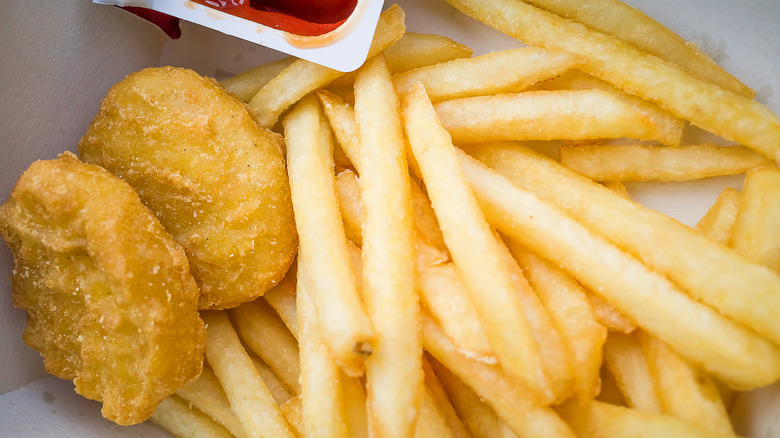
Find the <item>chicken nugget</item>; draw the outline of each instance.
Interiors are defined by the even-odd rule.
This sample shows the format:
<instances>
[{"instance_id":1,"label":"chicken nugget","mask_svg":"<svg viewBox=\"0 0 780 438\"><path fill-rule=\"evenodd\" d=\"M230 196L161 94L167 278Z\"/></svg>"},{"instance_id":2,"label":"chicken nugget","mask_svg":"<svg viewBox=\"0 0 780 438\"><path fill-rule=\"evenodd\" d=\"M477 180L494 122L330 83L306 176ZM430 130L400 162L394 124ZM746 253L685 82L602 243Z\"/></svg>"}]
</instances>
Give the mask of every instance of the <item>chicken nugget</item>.
<instances>
[{"instance_id":1,"label":"chicken nugget","mask_svg":"<svg viewBox=\"0 0 780 438\"><path fill-rule=\"evenodd\" d=\"M88 398L103 402L103 416L121 425L137 424L149 417L163 398L200 374L203 362L205 327L197 312L199 292L190 271L185 253L144 205L130 186L101 168L80 162L72 153L66 152L56 160L35 162L19 179L7 203L0 207L0 234L15 255L12 282L14 305L28 311L24 341L43 355L46 371L58 377L74 381L77 392Z\"/></svg>"},{"instance_id":2,"label":"chicken nugget","mask_svg":"<svg viewBox=\"0 0 780 438\"><path fill-rule=\"evenodd\" d=\"M187 253L193 274L201 290L200 309L223 309L256 299L278 282L285 275L298 249L289 184L286 173L281 136L259 126L245 104L222 88L217 82L186 69L166 67L146 69L130 75L110 89L88 131L79 143L79 156L85 162L100 165L129 183Z\"/></svg>"}]
</instances>

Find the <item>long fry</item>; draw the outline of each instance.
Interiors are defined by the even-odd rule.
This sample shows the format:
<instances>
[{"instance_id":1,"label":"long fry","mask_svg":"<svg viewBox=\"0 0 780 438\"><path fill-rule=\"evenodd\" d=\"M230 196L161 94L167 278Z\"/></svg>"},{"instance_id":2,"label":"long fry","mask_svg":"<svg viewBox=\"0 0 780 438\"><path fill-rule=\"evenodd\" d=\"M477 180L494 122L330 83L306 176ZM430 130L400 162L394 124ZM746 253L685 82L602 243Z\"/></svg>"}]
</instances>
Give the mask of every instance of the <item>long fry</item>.
<instances>
[{"instance_id":1,"label":"long fry","mask_svg":"<svg viewBox=\"0 0 780 438\"><path fill-rule=\"evenodd\" d=\"M296 281L295 274L297 270L295 263L294 263L287 275L273 288L265 293L263 297L274 309L279 315L293 336L297 339L298 335L297 320L297 313L295 292L295 287Z\"/></svg>"},{"instance_id":2,"label":"long fry","mask_svg":"<svg viewBox=\"0 0 780 438\"><path fill-rule=\"evenodd\" d=\"M655 270L667 276L693 297L716 308L719 312L753 329L780 345L780 327L775 316L780 314L780 275L764 267L751 263L740 255L665 215L620 198L601 186L518 144L503 143L468 148L469 153L510 180L512 184L530 191L559 208L638 258Z\"/></svg>"},{"instance_id":3,"label":"long fry","mask_svg":"<svg viewBox=\"0 0 780 438\"><path fill-rule=\"evenodd\" d=\"M297 59L293 57L289 57L266 63L263 64L220 82L225 89L235 94L244 102L249 102L261 88L285 69Z\"/></svg>"},{"instance_id":4,"label":"long fry","mask_svg":"<svg viewBox=\"0 0 780 438\"><path fill-rule=\"evenodd\" d=\"M628 316L640 326L665 341L684 357L705 369L733 387L750 388L766 385L780 378L780 351L777 346L743 326L739 325L712 309L691 299L676 288L671 282L612 245L563 213L545 203L533 194L517 188L505 178L461 152L460 161L487 217L498 229L541 256L560 266L584 285L604 298L619 311ZM673 253L682 251L681 244L677 242Z\"/></svg>"},{"instance_id":5,"label":"long fry","mask_svg":"<svg viewBox=\"0 0 780 438\"><path fill-rule=\"evenodd\" d=\"M419 317L419 308L415 287L413 224L407 163L404 155L405 147L401 128L398 101L384 57L380 54L366 62L357 72L355 84L355 116L360 147L361 195L363 206L363 290L364 300L376 334L376 350L366 363L369 414L372 431L382 437L408 437L412 435L423 387L422 348L419 333L415 328Z\"/></svg>"},{"instance_id":6,"label":"long fry","mask_svg":"<svg viewBox=\"0 0 780 438\"><path fill-rule=\"evenodd\" d=\"M520 379L541 399L550 402L555 398L543 366L542 359L505 261L494 237L460 168L449 136L441 126L421 84L416 84L406 96L404 103L404 122L413 154L418 163L446 242L458 270L470 294L471 299L490 342L502 366ZM468 233L462 233L463 229L472 230Z\"/></svg>"},{"instance_id":7,"label":"long fry","mask_svg":"<svg viewBox=\"0 0 780 438\"><path fill-rule=\"evenodd\" d=\"M243 438L247 436L245 431L240 421L231 409L230 404L224 391L217 378L211 370L204 367L200 376L195 380L187 383L177 390L176 394L207 415L230 432L234 437Z\"/></svg>"},{"instance_id":8,"label":"long fry","mask_svg":"<svg viewBox=\"0 0 780 438\"><path fill-rule=\"evenodd\" d=\"M323 334L323 338L334 359L351 375L362 374L363 358L371 353L373 332L368 318L357 293L350 265L346 239L335 192L335 177L333 173L332 150L330 130L319 109L316 99L310 96L297 105L285 119L285 126L288 155L288 166L295 218L300 240L300 257L307 265L312 278L311 297L314 303Z\"/></svg>"},{"instance_id":9,"label":"long fry","mask_svg":"<svg viewBox=\"0 0 780 438\"><path fill-rule=\"evenodd\" d=\"M445 421L454 438L469 438L470 436L468 432L458 416L445 389L432 367L428 358L423 360L423 367L425 375L425 385L435 404Z\"/></svg>"},{"instance_id":10,"label":"long fry","mask_svg":"<svg viewBox=\"0 0 780 438\"><path fill-rule=\"evenodd\" d=\"M153 423L157 424L176 436L198 438L231 438L233 435L206 415L196 409L191 409L185 401L175 395L171 395L162 401L150 418Z\"/></svg>"},{"instance_id":11,"label":"long fry","mask_svg":"<svg viewBox=\"0 0 780 438\"><path fill-rule=\"evenodd\" d=\"M446 0L463 12L529 45L562 50L587 57L589 61L582 69L627 91L656 103L668 111L706 130L759 151L776 161L780 161L780 118L757 102L691 76L675 65L640 50L615 38L522 2L514 0Z\"/></svg>"}]
</instances>

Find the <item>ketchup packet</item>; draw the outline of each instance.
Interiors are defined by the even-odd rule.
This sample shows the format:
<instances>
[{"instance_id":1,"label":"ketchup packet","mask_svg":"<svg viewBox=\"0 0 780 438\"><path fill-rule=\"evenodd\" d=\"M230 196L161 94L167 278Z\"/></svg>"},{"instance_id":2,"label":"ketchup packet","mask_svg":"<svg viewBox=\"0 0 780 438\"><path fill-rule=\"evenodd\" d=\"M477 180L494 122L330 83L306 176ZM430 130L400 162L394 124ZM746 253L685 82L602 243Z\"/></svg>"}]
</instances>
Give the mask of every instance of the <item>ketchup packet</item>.
<instances>
[{"instance_id":1,"label":"ketchup packet","mask_svg":"<svg viewBox=\"0 0 780 438\"><path fill-rule=\"evenodd\" d=\"M221 32L341 71L351 71L356 69L365 61L383 4L383 0L93 0L93 3L121 6L159 26L171 36L172 25L177 28L174 17L215 29ZM141 8L149 9L149 13L145 13Z\"/></svg>"}]
</instances>

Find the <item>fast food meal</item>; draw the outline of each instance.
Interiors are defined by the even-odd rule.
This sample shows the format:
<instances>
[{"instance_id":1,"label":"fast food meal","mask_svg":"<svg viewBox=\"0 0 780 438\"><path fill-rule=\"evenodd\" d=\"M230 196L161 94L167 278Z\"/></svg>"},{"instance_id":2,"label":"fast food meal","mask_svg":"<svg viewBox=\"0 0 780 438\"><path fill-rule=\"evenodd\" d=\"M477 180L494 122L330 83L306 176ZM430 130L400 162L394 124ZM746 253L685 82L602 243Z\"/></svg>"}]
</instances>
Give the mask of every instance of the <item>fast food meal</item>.
<instances>
[{"instance_id":1,"label":"fast food meal","mask_svg":"<svg viewBox=\"0 0 780 438\"><path fill-rule=\"evenodd\" d=\"M596 0L590 10L571 0L446 0L456 8L532 46L471 57L472 50L442 36L405 33L404 11L391 5L382 16L366 63L351 75L298 59L275 61L218 83L179 68L150 69L131 75L112 89L79 147L83 160L104 166L129 183L186 253L201 292L200 311L207 325L205 343L168 346L206 357L200 377L194 365L159 387L152 420L177 436L386 437L531 437L736 436L728 411L736 393L780 382L780 172L776 166L780 119L751 98L754 93L696 49L636 10L614 0ZM689 180L746 173L744 190L726 189L694 229L632 201L629 182ZM26 245L63 245L73 239L74 223L38 219L41 209L27 206L25 221L8 214L27 199L16 193L0 213L19 266L33 266ZM744 145L688 144L686 121ZM57 325L45 329L47 367L64 353L50 351L61 334L75 357L74 334ZM30 300L43 297L27 278L18 266L14 294ZM58 191L49 180L46 201L65 212L71 186ZM63 301L71 303L68 286L47 267L32 276L54 282ZM127 256L102 239L90 263ZM43 311L66 322L76 317L47 301ZM129 186L90 165L78 164L110 180L129 197ZM101 199L88 199L80 220L90 220ZM105 236L102 223L85 228L86 239ZM18 183L21 191L41 165L37 163ZM53 163L79 163L69 154ZM193 300L188 317L198 323ZM136 235L111 228L129 240Z\"/></svg>"}]
</instances>

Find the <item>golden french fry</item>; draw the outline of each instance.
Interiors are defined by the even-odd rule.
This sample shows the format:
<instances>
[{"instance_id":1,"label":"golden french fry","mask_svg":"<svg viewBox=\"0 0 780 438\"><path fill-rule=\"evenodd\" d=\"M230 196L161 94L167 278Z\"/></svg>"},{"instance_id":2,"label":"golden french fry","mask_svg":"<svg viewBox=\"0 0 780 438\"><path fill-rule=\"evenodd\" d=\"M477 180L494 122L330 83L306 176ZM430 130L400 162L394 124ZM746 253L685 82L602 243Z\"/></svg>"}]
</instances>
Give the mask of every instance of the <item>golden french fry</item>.
<instances>
[{"instance_id":1,"label":"golden french fry","mask_svg":"<svg viewBox=\"0 0 780 438\"><path fill-rule=\"evenodd\" d=\"M552 409L538 402L534 396L525 387L509 376L497 365L486 364L466 356L459 352L436 323L427 315L423 313L421 321L425 349L438 361L477 393L479 397L487 403L513 430L518 436L529 437L575 437L568 427Z\"/></svg>"},{"instance_id":2,"label":"golden french fry","mask_svg":"<svg viewBox=\"0 0 780 438\"><path fill-rule=\"evenodd\" d=\"M360 197L360 188L357 176L350 170L345 170L336 175L336 187L338 200L346 237L357 246L362 246L362 203Z\"/></svg>"},{"instance_id":3,"label":"golden french fry","mask_svg":"<svg viewBox=\"0 0 780 438\"><path fill-rule=\"evenodd\" d=\"M446 388L455 409L473 438L516 438L517 436L505 422L499 418L491 408L481 400L477 394L449 370L433 358L432 363L438 377Z\"/></svg>"},{"instance_id":4,"label":"golden french fry","mask_svg":"<svg viewBox=\"0 0 780 438\"><path fill-rule=\"evenodd\" d=\"M333 132L340 146L355 169L359 170L360 163L358 159L359 149L357 134L357 129L355 123L355 117L353 108L338 96L325 90L318 90L316 94L329 121Z\"/></svg>"},{"instance_id":5,"label":"golden french fry","mask_svg":"<svg viewBox=\"0 0 780 438\"><path fill-rule=\"evenodd\" d=\"M364 357L371 354L373 339L372 328L357 292L352 274L344 229L335 192L330 129L320 110L316 98L309 96L296 105L284 120L288 153L287 161L296 223L300 241L299 259L306 263L312 280L311 296L323 335L323 339L334 359L350 375L356 376L362 374Z\"/></svg>"},{"instance_id":6,"label":"golden french fry","mask_svg":"<svg viewBox=\"0 0 780 438\"><path fill-rule=\"evenodd\" d=\"M446 0L463 12L531 46L557 49L585 56L589 61L581 70L613 84L628 92L656 103L664 109L679 117L690 121L695 125L728 139L759 151L776 161L780 161L780 118L759 103L692 76L675 65L640 50L615 38L517 0Z\"/></svg>"},{"instance_id":7,"label":"golden french fry","mask_svg":"<svg viewBox=\"0 0 780 438\"><path fill-rule=\"evenodd\" d=\"M470 438L469 434L459 417L452 404L446 390L436 375L428 359L424 357L423 361L424 379L426 387L434 403L446 423L449 430L454 438Z\"/></svg>"},{"instance_id":8,"label":"golden french fry","mask_svg":"<svg viewBox=\"0 0 780 438\"><path fill-rule=\"evenodd\" d=\"M647 362L641 348L634 335L611 332L604 347L604 358L607 366L615 380L620 391L628 407L642 411L661 414L663 410L658 396L654 387Z\"/></svg>"},{"instance_id":9,"label":"golden french fry","mask_svg":"<svg viewBox=\"0 0 780 438\"><path fill-rule=\"evenodd\" d=\"M595 400L619 406L628 406L622 394L615 377L609 370L609 368L604 364L601 369L601 389L599 394Z\"/></svg>"},{"instance_id":10,"label":"golden french fry","mask_svg":"<svg viewBox=\"0 0 780 438\"><path fill-rule=\"evenodd\" d=\"M262 87L249 102L249 106L254 112L260 124L265 127L270 128L274 126L282 113L300 99L309 93L328 84L335 79L343 75L344 73L302 59L298 59ZM404 13L400 7L393 5L381 14L378 23L367 58L372 57L400 39L405 32Z\"/></svg>"},{"instance_id":11,"label":"golden french fry","mask_svg":"<svg viewBox=\"0 0 780 438\"><path fill-rule=\"evenodd\" d=\"M244 102L249 102L262 87L285 69L297 59L293 57L287 57L282 59L266 63L258 66L232 77L221 81L220 83L226 90L235 94Z\"/></svg>"},{"instance_id":12,"label":"golden french fry","mask_svg":"<svg viewBox=\"0 0 780 438\"><path fill-rule=\"evenodd\" d=\"M410 178L411 197L414 220L414 224L420 236L437 249L446 253L447 249L434 211L428 198L414 180Z\"/></svg>"},{"instance_id":13,"label":"golden french fry","mask_svg":"<svg viewBox=\"0 0 780 438\"><path fill-rule=\"evenodd\" d=\"M294 438L271 394L264 384L252 362L243 347L227 316L224 311L205 311L200 313L207 327L206 358L224 390L233 411L242 423L247 436L264 436L271 433L273 436Z\"/></svg>"},{"instance_id":14,"label":"golden french fry","mask_svg":"<svg viewBox=\"0 0 780 438\"><path fill-rule=\"evenodd\" d=\"M538 347L535 342L519 296L491 229L483 215L460 167L448 134L441 126L421 84L417 84L405 97L403 111L405 127L411 148L418 164L446 243L493 349L500 363L508 372L517 377L542 400L550 403L556 396L550 385Z\"/></svg>"},{"instance_id":15,"label":"golden french fry","mask_svg":"<svg viewBox=\"0 0 780 438\"><path fill-rule=\"evenodd\" d=\"M665 128L638 107L600 90L562 90L558 91L534 91L448 100L435 104L436 112L443 126L451 135L455 143L475 143L506 140L553 140L558 139L577 140L626 137L644 140L662 140L673 144L677 142L664 138Z\"/></svg>"},{"instance_id":16,"label":"golden french fry","mask_svg":"<svg viewBox=\"0 0 780 438\"><path fill-rule=\"evenodd\" d=\"M675 146L681 142L684 126L684 121L664 110L654 103L627 93L609 83L578 70L571 70L557 78L548 80L531 87L527 90L573 90L596 89L607 93L631 106L649 118L660 130L659 139L662 143ZM600 140L592 140L597 142Z\"/></svg>"},{"instance_id":17,"label":"golden french fry","mask_svg":"<svg viewBox=\"0 0 780 438\"><path fill-rule=\"evenodd\" d=\"M488 220L501 231L537 254L560 266L581 283L604 298L619 311L633 320L636 324L670 344L678 353L735 388L753 388L773 382L780 378L780 351L778 347L749 329L734 322L713 309L689 298L666 278L648 268L568 216L544 202L535 195L511 184L507 179L460 151L460 162L478 198ZM669 254L682 252L681 242L675 242ZM594 205L594 197L582 197L590 201L584 204ZM614 229L616 221L610 221L608 225ZM557 180L555 186L560 187L564 181ZM607 189L597 187L614 197ZM719 273L714 273L711 278L718 278ZM646 228L641 233L649 234Z\"/></svg>"},{"instance_id":18,"label":"golden french fry","mask_svg":"<svg viewBox=\"0 0 780 438\"><path fill-rule=\"evenodd\" d=\"M425 386L421 397L419 412L415 426L414 438L420 438L437 437L454 438L446 422L438 409L429 389Z\"/></svg>"},{"instance_id":19,"label":"golden french fry","mask_svg":"<svg viewBox=\"0 0 780 438\"><path fill-rule=\"evenodd\" d=\"M176 391L177 395L215 421L236 437L243 438L248 436L245 431L240 421L231 409L230 403L217 378L211 370L204 367L200 376L195 380L188 382Z\"/></svg>"},{"instance_id":20,"label":"golden french fry","mask_svg":"<svg viewBox=\"0 0 780 438\"><path fill-rule=\"evenodd\" d=\"M301 386L302 414L305 436L310 437L335 437L346 436L347 432L344 416L341 378L341 372L331 357L323 341L323 335L319 330L315 308L310 293L312 282L307 263L298 262L297 286L298 324L300 328Z\"/></svg>"},{"instance_id":21,"label":"golden french fry","mask_svg":"<svg viewBox=\"0 0 780 438\"><path fill-rule=\"evenodd\" d=\"M626 200L631 200L630 195L627 189L623 183L615 181L616 182L602 182L601 184L605 187L610 190L617 195Z\"/></svg>"},{"instance_id":22,"label":"golden french fry","mask_svg":"<svg viewBox=\"0 0 780 438\"><path fill-rule=\"evenodd\" d=\"M752 170L747 173L738 211L731 231L730 244L738 252L755 263L763 265L775 271L780 273L780 169L774 166Z\"/></svg>"},{"instance_id":23,"label":"golden french fry","mask_svg":"<svg viewBox=\"0 0 780 438\"><path fill-rule=\"evenodd\" d=\"M416 69L397 74L392 78L398 94L405 94L417 82L421 82L432 102L451 99L519 91L532 84L561 75L570 69L583 64L585 60L575 55L564 52L534 48L520 48L496 52L472 58L459 59Z\"/></svg>"},{"instance_id":24,"label":"golden french fry","mask_svg":"<svg viewBox=\"0 0 780 438\"><path fill-rule=\"evenodd\" d=\"M586 289L586 295L600 324L611 330L617 331L626 334L630 333L636 329L636 325L628 318L619 312L606 301L598 295Z\"/></svg>"},{"instance_id":25,"label":"golden french fry","mask_svg":"<svg viewBox=\"0 0 780 438\"><path fill-rule=\"evenodd\" d=\"M359 379L343 375L341 379L342 387L342 392L344 399L345 420L347 424L350 438L369 438L367 413L366 406L366 394L362 384Z\"/></svg>"},{"instance_id":26,"label":"golden french fry","mask_svg":"<svg viewBox=\"0 0 780 438\"><path fill-rule=\"evenodd\" d=\"M231 438L233 435L202 412L190 408L186 402L175 395L171 395L163 400L149 419L154 423L162 427L174 435L180 437L207 438Z\"/></svg>"},{"instance_id":27,"label":"golden french fry","mask_svg":"<svg viewBox=\"0 0 780 438\"><path fill-rule=\"evenodd\" d=\"M732 227L736 219L740 201L741 192L733 188L727 187L719 195L715 202L712 206L696 225L696 228L709 238L716 241L724 244L728 244L730 239Z\"/></svg>"},{"instance_id":28,"label":"golden french fry","mask_svg":"<svg viewBox=\"0 0 780 438\"><path fill-rule=\"evenodd\" d=\"M473 52L470 48L441 35L406 32L402 38L386 49L384 51L390 72L394 74L418 68L450 61L456 59L467 58L471 56Z\"/></svg>"},{"instance_id":29,"label":"golden french fry","mask_svg":"<svg viewBox=\"0 0 780 438\"><path fill-rule=\"evenodd\" d=\"M635 333L643 352L655 392L662 408L665 413L697 425L702 428L726 434L734 434L727 411L712 378L687 363L661 341L640 330Z\"/></svg>"},{"instance_id":30,"label":"golden french fry","mask_svg":"<svg viewBox=\"0 0 780 438\"><path fill-rule=\"evenodd\" d=\"M688 422L667 415L650 413L612 405L596 401L583 405L578 405L575 400L571 400L557 409L579 436L585 438L609 437L614 438L649 438L672 437L707 438L736 438L735 434L723 434L700 428Z\"/></svg>"},{"instance_id":31,"label":"golden french fry","mask_svg":"<svg viewBox=\"0 0 780 438\"><path fill-rule=\"evenodd\" d=\"M415 330L419 316L419 307L415 287L414 244L414 231L408 170L405 155L405 146L401 127L398 101L384 57L381 54L369 60L357 71L355 85L355 118L360 148L358 160L361 176L360 191L363 208L363 297L376 334L375 352L366 362L368 405L372 435L406 437L411 436L423 388L423 376L421 362L422 348L419 332Z\"/></svg>"},{"instance_id":32,"label":"golden french fry","mask_svg":"<svg viewBox=\"0 0 780 438\"><path fill-rule=\"evenodd\" d=\"M296 291L295 287L296 283L296 275L297 269L295 261L286 276L273 288L265 293L263 297L274 309L280 317L292 335L297 339L298 335L297 318Z\"/></svg>"},{"instance_id":33,"label":"golden french fry","mask_svg":"<svg viewBox=\"0 0 780 438\"><path fill-rule=\"evenodd\" d=\"M276 402L280 406L285 403L296 394L290 392L282 381L280 380L269 366L253 353L248 351L249 356L252 361L255 368L266 386Z\"/></svg>"},{"instance_id":34,"label":"golden french fry","mask_svg":"<svg viewBox=\"0 0 780 438\"><path fill-rule=\"evenodd\" d=\"M296 437L302 438L306 436L304 432L304 425L302 417L302 404L301 397L297 396L289 400L280 407L280 409L285 419Z\"/></svg>"},{"instance_id":35,"label":"golden french fry","mask_svg":"<svg viewBox=\"0 0 780 438\"><path fill-rule=\"evenodd\" d=\"M301 390L299 381L300 373L298 343L276 312L265 300L260 299L253 302L247 303L228 311L230 317L237 333L244 343L268 365L284 384L286 388L294 394L298 394Z\"/></svg>"},{"instance_id":36,"label":"golden french fry","mask_svg":"<svg viewBox=\"0 0 780 438\"><path fill-rule=\"evenodd\" d=\"M535 193L641 260L651 268L667 276L693 297L717 309L721 313L745 325L780 345L780 325L775 316L780 314L780 275L764 267L751 263L735 252L711 240L667 216L634 203L621 199L599 185L566 169L555 162L516 144L505 143L470 147L469 150L476 158L506 177L515 185Z\"/></svg>"},{"instance_id":37,"label":"golden french fry","mask_svg":"<svg viewBox=\"0 0 780 438\"><path fill-rule=\"evenodd\" d=\"M532 4L561 16L580 22L590 27L618 38L644 51L674 63L692 75L714 83L749 98L753 98L756 93L720 67L709 57L698 49L694 44L687 42L670 30L636 9L618 0L605 0L589 1L587 5L575 0L527 0Z\"/></svg>"},{"instance_id":38,"label":"golden french fry","mask_svg":"<svg viewBox=\"0 0 780 438\"><path fill-rule=\"evenodd\" d=\"M599 324L583 288L571 277L560 269L530 252L511 239L505 239L508 247L522 269L540 300L549 314L567 349L573 362L572 367L574 375L576 393L581 400L593 399L598 393L600 385L599 372L602 360L602 348L607 336L607 329Z\"/></svg>"},{"instance_id":39,"label":"golden french fry","mask_svg":"<svg viewBox=\"0 0 780 438\"><path fill-rule=\"evenodd\" d=\"M701 144L673 147L632 145L607 145L564 147L560 150L561 164L573 171L596 181L684 181L724 175L733 175L742 173L754 168L773 163L763 155L748 148L737 146L724 147L711 144Z\"/></svg>"}]
</instances>

